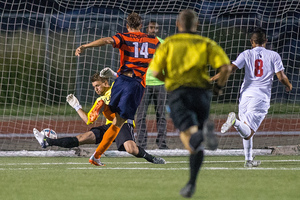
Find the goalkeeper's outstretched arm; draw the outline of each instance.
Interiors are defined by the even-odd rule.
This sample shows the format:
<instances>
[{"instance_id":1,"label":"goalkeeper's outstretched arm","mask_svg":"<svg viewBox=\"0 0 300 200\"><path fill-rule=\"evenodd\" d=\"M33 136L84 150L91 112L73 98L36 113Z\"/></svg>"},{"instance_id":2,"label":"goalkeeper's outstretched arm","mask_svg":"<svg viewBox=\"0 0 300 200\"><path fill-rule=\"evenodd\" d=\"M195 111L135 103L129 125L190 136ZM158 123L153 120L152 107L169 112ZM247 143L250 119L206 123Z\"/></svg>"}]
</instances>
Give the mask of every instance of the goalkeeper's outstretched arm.
<instances>
[{"instance_id":1,"label":"goalkeeper's outstretched arm","mask_svg":"<svg viewBox=\"0 0 300 200\"><path fill-rule=\"evenodd\" d=\"M99 116L99 113L103 112L106 106L103 100L98 98L89 112L90 113L86 113L82 108L78 100L73 94L69 94L66 99L66 100L69 104L69 105L73 107L81 118L87 125L91 124L97 120Z\"/></svg>"},{"instance_id":2,"label":"goalkeeper's outstretched arm","mask_svg":"<svg viewBox=\"0 0 300 200\"><path fill-rule=\"evenodd\" d=\"M81 105L80 104L78 100L73 94L69 94L66 98L66 100L69 104L70 106L74 108L83 121L86 123L88 122L88 118L87 113L83 110Z\"/></svg>"},{"instance_id":3,"label":"goalkeeper's outstretched arm","mask_svg":"<svg viewBox=\"0 0 300 200\"><path fill-rule=\"evenodd\" d=\"M115 78L117 77L117 73L108 67L105 68L100 71L100 77L109 78Z\"/></svg>"}]
</instances>

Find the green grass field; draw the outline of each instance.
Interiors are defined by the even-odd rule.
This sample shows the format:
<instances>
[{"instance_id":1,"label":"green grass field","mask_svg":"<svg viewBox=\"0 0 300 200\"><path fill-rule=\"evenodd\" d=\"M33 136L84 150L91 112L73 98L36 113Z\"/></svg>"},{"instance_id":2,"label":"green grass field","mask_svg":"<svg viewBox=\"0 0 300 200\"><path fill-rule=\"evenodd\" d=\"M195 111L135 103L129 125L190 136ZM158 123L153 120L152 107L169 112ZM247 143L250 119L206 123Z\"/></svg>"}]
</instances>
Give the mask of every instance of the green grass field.
<instances>
[{"instance_id":1,"label":"green grass field","mask_svg":"<svg viewBox=\"0 0 300 200\"><path fill-rule=\"evenodd\" d=\"M132 157L126 158L111 158L105 157L101 160L107 165L104 167L97 167L89 164L87 158L52 157L48 158L24 157L0 157L0 199L9 200L61 199L66 200L118 200L165 200L184 199L179 195L179 191L185 184L188 178L188 157L165 157L167 164L163 165L156 165L146 162L142 159L137 159ZM192 199L221 200L249 200L257 199L266 200L295 200L300 198L299 188L300 186L300 156L259 156L256 158L262 160L262 164L259 168L247 169L243 168L243 157L232 156L228 157L223 156L219 157L206 157L201 171L198 178L196 192Z\"/></svg>"}]
</instances>

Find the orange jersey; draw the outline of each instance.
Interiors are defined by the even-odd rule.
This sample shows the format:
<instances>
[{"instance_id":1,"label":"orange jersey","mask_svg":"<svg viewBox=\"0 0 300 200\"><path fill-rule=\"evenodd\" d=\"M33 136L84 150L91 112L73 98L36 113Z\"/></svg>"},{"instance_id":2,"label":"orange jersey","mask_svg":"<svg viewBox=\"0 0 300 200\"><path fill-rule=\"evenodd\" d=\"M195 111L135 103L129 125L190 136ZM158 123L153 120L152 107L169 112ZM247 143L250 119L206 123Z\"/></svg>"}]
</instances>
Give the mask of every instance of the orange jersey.
<instances>
[{"instance_id":1,"label":"orange jersey","mask_svg":"<svg viewBox=\"0 0 300 200\"><path fill-rule=\"evenodd\" d=\"M113 48L119 48L120 54L120 67L118 71L118 75L122 72L131 71L135 74L135 78L139 80L144 87L146 86L145 79L146 81L146 74L148 66L154 55L156 49L160 42L156 37L144 33L138 32L131 32L127 33L119 33L112 37L114 41Z\"/></svg>"}]
</instances>

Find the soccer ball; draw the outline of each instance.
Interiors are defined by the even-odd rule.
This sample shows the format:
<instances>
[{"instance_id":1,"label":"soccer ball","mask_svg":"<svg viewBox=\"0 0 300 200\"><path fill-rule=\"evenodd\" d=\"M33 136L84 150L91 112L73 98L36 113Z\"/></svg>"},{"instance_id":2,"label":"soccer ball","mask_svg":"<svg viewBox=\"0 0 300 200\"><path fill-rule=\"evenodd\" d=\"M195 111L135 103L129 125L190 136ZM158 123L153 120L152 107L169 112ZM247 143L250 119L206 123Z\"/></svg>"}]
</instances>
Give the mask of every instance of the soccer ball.
<instances>
[{"instance_id":1,"label":"soccer ball","mask_svg":"<svg viewBox=\"0 0 300 200\"><path fill-rule=\"evenodd\" d=\"M51 129L47 128L45 129L44 129L40 132L42 133L47 137L53 139L57 139L57 135L55 131Z\"/></svg>"}]
</instances>

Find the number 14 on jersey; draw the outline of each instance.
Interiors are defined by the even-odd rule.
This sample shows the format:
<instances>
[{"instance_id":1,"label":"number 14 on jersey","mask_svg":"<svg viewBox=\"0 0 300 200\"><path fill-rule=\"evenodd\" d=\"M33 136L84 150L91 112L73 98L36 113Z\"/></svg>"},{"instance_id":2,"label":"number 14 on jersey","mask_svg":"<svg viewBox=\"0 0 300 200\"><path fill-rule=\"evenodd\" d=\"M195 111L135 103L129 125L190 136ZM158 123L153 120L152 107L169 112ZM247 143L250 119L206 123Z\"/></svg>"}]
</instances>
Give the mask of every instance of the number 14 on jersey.
<instances>
[{"instance_id":1,"label":"number 14 on jersey","mask_svg":"<svg viewBox=\"0 0 300 200\"><path fill-rule=\"evenodd\" d=\"M148 58L148 42L142 43L140 50L139 49L139 43L137 42L133 42L134 46L134 56L135 58L139 58L140 54L142 56L144 56L144 58Z\"/></svg>"}]
</instances>

